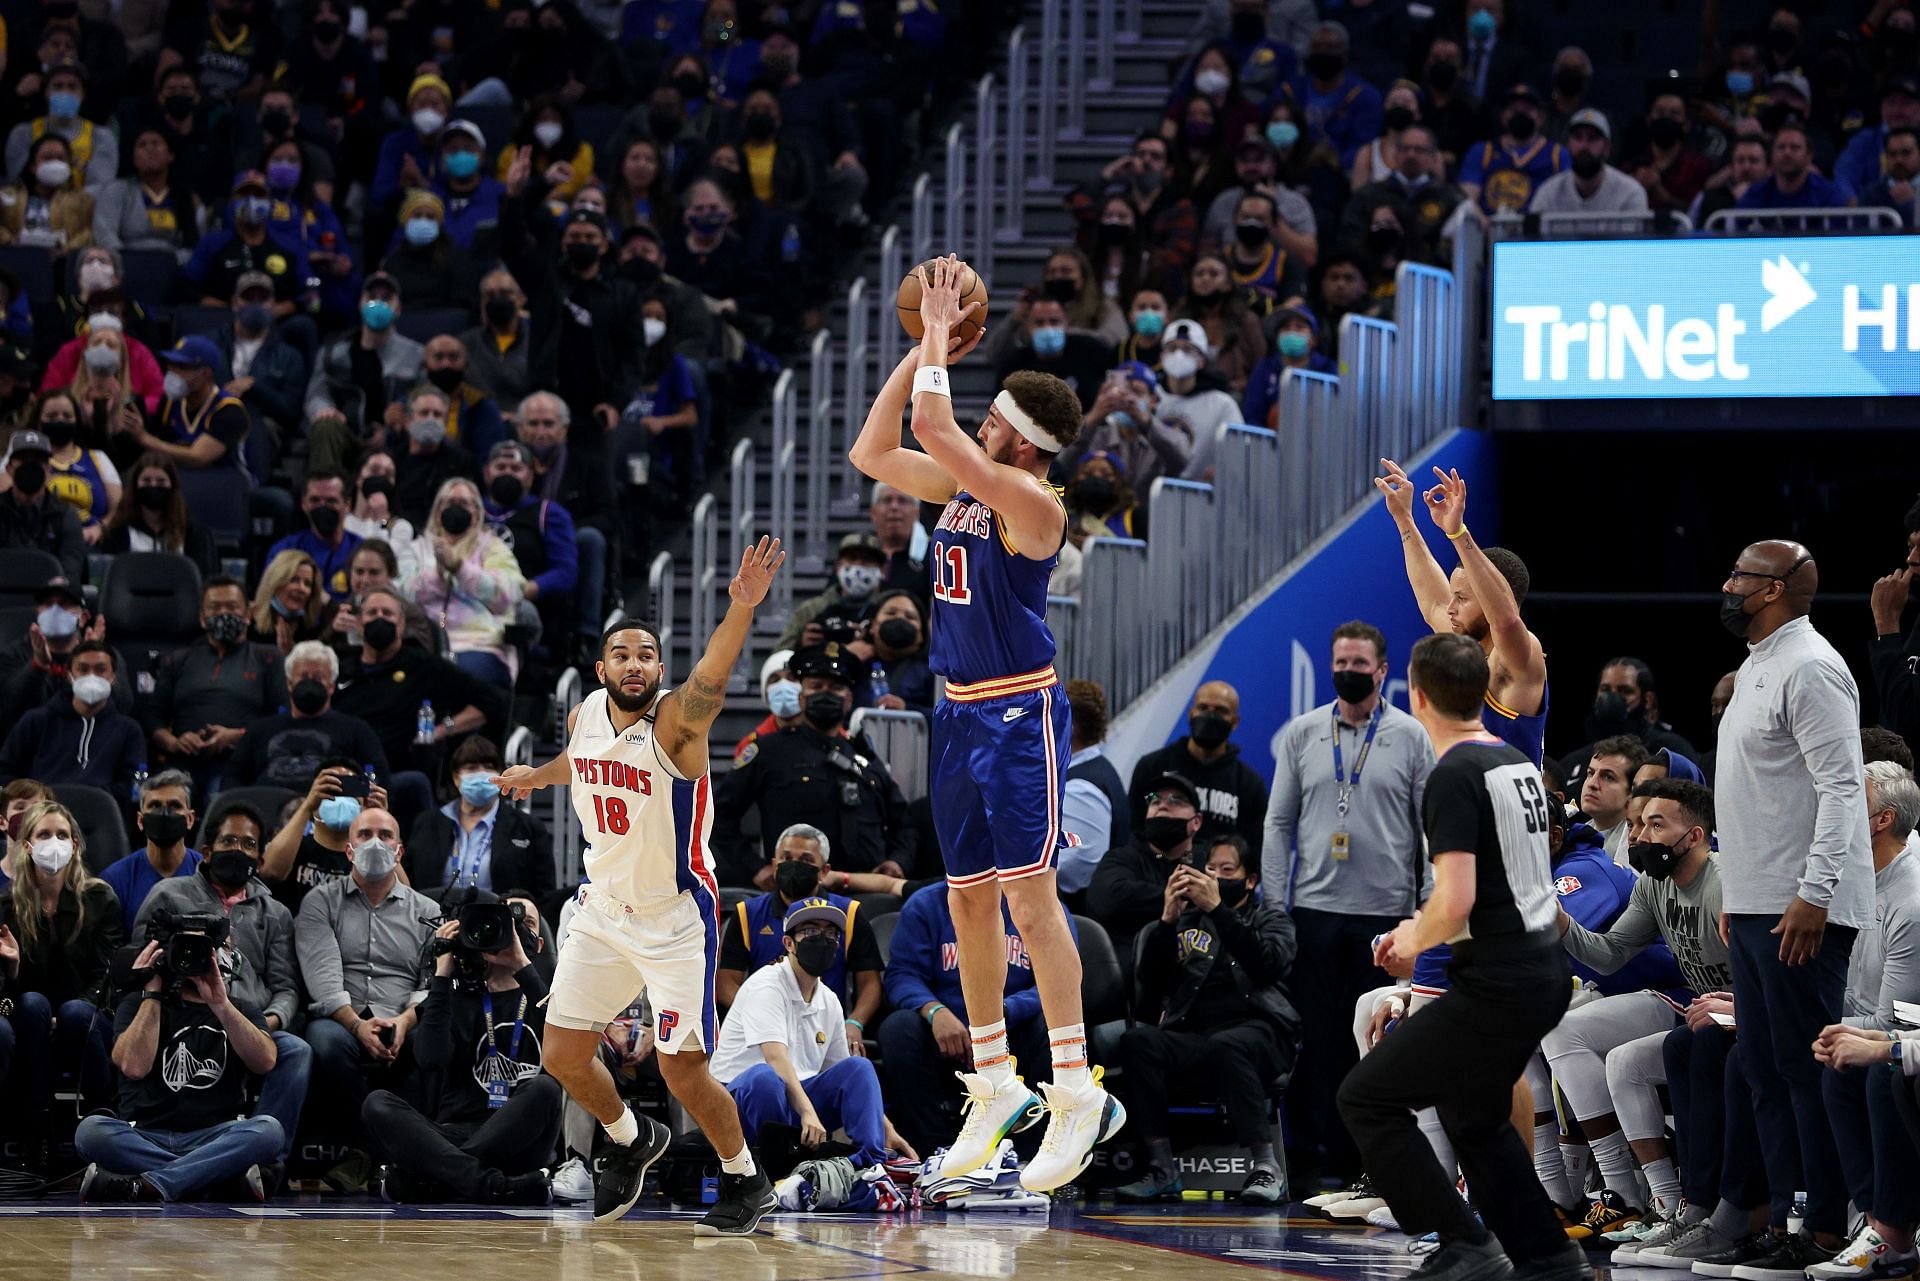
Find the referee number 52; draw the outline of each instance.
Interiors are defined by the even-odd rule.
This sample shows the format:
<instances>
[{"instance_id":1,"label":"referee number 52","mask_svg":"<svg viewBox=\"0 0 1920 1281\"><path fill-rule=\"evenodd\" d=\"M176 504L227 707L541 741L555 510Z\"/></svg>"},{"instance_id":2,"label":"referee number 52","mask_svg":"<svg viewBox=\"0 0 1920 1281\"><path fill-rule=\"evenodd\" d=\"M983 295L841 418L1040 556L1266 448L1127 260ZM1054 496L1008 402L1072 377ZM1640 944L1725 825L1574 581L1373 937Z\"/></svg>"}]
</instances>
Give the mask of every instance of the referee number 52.
<instances>
[{"instance_id":1,"label":"referee number 52","mask_svg":"<svg viewBox=\"0 0 1920 1281\"><path fill-rule=\"evenodd\" d=\"M1533 774L1522 777L1516 777L1513 781L1519 796L1526 821L1526 830L1531 834L1549 832L1549 815L1548 804L1538 777Z\"/></svg>"}]
</instances>

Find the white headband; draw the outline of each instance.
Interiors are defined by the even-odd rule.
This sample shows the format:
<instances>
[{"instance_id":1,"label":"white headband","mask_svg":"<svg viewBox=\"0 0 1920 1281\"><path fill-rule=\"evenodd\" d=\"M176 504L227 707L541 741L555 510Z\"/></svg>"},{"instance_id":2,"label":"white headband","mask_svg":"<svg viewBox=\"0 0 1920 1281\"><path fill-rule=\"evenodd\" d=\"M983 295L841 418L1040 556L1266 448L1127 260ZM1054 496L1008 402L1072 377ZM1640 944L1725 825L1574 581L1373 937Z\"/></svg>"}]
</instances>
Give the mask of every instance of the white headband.
<instances>
[{"instance_id":1,"label":"white headband","mask_svg":"<svg viewBox=\"0 0 1920 1281\"><path fill-rule=\"evenodd\" d=\"M1057 454L1063 451L1065 446L1042 428L1023 410L1019 407L1009 391L1001 390L992 405L1024 438L1039 448Z\"/></svg>"}]
</instances>

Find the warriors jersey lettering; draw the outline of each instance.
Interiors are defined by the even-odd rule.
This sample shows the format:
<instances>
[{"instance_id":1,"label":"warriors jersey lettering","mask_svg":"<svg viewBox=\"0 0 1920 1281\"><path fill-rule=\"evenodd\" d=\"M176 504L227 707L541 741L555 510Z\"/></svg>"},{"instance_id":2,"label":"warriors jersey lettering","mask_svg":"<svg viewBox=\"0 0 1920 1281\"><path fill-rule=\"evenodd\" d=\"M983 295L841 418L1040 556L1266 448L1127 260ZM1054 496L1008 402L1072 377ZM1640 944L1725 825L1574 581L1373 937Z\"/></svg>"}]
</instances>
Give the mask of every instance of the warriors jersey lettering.
<instances>
[{"instance_id":1,"label":"warriors jersey lettering","mask_svg":"<svg viewBox=\"0 0 1920 1281\"><path fill-rule=\"evenodd\" d=\"M711 783L706 771L692 779L680 777L658 747L654 731L658 705L622 733L613 728L607 691L598 689L581 701L568 747L571 798L587 844L583 867L593 887L627 904L642 908L690 892L717 904L718 889L708 844L712 822Z\"/></svg>"},{"instance_id":2,"label":"warriors jersey lettering","mask_svg":"<svg viewBox=\"0 0 1920 1281\"><path fill-rule=\"evenodd\" d=\"M1044 671L1053 661L1057 647L1046 622L1046 599L1051 575L1058 558L1058 546L1039 559L1016 548L1002 518L985 503L962 490L947 503L934 532L930 558L933 579L930 666L951 683L964 685L993 681ZM1058 502L1062 490L1048 486Z\"/></svg>"}]
</instances>

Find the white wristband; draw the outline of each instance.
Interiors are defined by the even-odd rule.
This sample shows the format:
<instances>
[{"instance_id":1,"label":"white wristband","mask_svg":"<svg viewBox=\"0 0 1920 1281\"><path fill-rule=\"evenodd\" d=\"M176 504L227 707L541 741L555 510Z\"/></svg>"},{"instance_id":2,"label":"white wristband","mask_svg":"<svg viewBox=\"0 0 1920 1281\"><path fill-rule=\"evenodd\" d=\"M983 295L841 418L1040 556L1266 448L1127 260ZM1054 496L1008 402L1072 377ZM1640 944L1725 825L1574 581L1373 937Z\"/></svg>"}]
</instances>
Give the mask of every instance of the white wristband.
<instances>
[{"instance_id":1,"label":"white wristband","mask_svg":"<svg viewBox=\"0 0 1920 1281\"><path fill-rule=\"evenodd\" d=\"M917 370L913 378L912 395L928 393L951 399L951 395L947 371L940 367L922 367Z\"/></svg>"}]
</instances>

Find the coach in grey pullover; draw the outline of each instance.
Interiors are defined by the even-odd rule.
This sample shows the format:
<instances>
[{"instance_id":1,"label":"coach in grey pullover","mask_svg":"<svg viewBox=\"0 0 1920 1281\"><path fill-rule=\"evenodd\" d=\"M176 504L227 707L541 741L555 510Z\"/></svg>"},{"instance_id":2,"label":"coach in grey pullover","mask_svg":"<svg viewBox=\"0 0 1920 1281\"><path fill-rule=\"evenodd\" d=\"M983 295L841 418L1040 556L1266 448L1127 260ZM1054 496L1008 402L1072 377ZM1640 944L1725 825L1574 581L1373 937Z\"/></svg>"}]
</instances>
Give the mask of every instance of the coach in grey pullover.
<instances>
[{"instance_id":1,"label":"coach in grey pullover","mask_svg":"<svg viewBox=\"0 0 1920 1281\"><path fill-rule=\"evenodd\" d=\"M1915 852L1914 826L1920 822L1920 786L1894 761L1877 761L1867 766L1867 797L1875 874L1876 924L1860 931L1851 958L1843 1023L1858 1027L1891 1030L1894 1001L1920 1001L1920 855Z\"/></svg>"}]
</instances>

